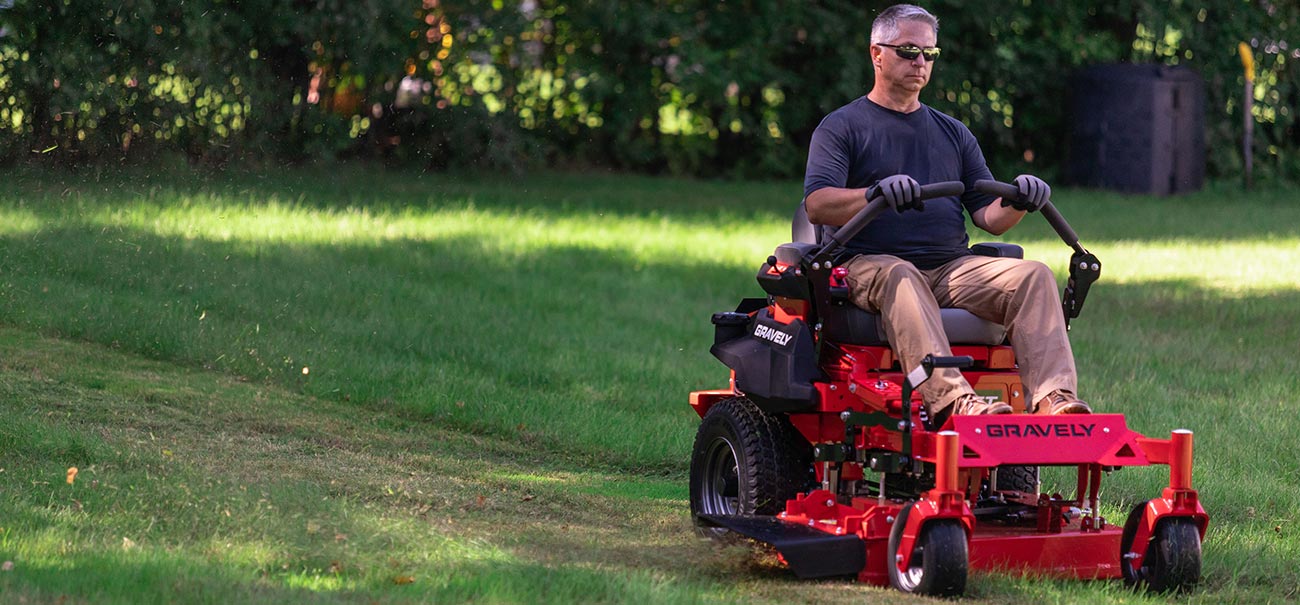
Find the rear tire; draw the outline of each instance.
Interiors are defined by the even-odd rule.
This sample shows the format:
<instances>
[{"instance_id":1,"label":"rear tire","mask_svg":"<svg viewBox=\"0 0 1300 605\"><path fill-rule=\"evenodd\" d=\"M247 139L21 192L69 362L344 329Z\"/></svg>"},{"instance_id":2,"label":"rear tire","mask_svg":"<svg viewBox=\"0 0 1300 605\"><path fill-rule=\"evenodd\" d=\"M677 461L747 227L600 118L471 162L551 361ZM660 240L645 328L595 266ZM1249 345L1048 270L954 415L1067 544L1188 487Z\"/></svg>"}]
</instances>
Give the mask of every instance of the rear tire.
<instances>
[{"instance_id":1,"label":"rear tire","mask_svg":"<svg viewBox=\"0 0 1300 605\"><path fill-rule=\"evenodd\" d=\"M922 528L914 547L908 569L900 569L897 562L903 531L914 504L910 501L901 510L892 527L888 541L887 552L890 560L886 563L891 584L901 592L940 597L959 596L964 592L968 576L969 554L966 534L960 523L951 519L941 519L928 522Z\"/></svg>"},{"instance_id":2,"label":"rear tire","mask_svg":"<svg viewBox=\"0 0 1300 605\"><path fill-rule=\"evenodd\" d=\"M1160 593L1188 591L1200 581L1202 553L1199 530L1192 519L1184 517L1165 518L1159 521L1149 542L1141 568L1134 568L1130 560L1124 556L1131 551L1138 527L1144 514L1146 503L1141 503L1130 513L1121 536L1121 569L1126 583L1131 586L1145 585L1149 591Z\"/></svg>"},{"instance_id":3,"label":"rear tire","mask_svg":"<svg viewBox=\"0 0 1300 605\"><path fill-rule=\"evenodd\" d=\"M698 430L692 454L690 476L690 509L697 526L707 525L699 519L699 515L774 515L784 509L786 502L808 487L813 482L811 446L793 427L786 417L765 413L745 397L734 397L717 402L705 415Z\"/></svg>"}]
</instances>

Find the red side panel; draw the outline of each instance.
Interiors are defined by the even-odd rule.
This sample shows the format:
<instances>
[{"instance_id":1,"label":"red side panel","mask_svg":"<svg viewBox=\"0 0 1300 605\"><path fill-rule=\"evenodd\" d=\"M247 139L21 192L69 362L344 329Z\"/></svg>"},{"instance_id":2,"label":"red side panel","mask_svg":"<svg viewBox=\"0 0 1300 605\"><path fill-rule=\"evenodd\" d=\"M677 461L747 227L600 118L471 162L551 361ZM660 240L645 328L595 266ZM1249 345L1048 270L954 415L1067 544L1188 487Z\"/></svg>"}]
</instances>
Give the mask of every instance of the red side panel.
<instances>
[{"instance_id":1,"label":"red side panel","mask_svg":"<svg viewBox=\"0 0 1300 605\"><path fill-rule=\"evenodd\" d=\"M1100 531L1068 531L1052 534L1028 533L1022 528L1011 528L983 525L977 527L969 543L971 568L989 571L995 570L1028 571L1056 577L1084 579L1105 579L1121 577L1120 560L1120 546L1121 528L1109 527Z\"/></svg>"},{"instance_id":2,"label":"red side panel","mask_svg":"<svg viewBox=\"0 0 1300 605\"><path fill-rule=\"evenodd\" d=\"M1006 464L1062 465L1097 464L1105 466L1143 466L1151 464L1144 448L1137 442L1141 435L1127 428L1124 415L1119 414L1062 415L1056 416L1012 414L993 416L952 416L947 427L962 434L963 455L959 465L964 468L996 466Z\"/></svg>"},{"instance_id":3,"label":"red side panel","mask_svg":"<svg viewBox=\"0 0 1300 605\"><path fill-rule=\"evenodd\" d=\"M801 320L805 319L808 313L809 303L805 301L792 299L784 297L774 297L776 303L769 307L772 316L774 320L783 325L787 325L797 319Z\"/></svg>"}]
</instances>

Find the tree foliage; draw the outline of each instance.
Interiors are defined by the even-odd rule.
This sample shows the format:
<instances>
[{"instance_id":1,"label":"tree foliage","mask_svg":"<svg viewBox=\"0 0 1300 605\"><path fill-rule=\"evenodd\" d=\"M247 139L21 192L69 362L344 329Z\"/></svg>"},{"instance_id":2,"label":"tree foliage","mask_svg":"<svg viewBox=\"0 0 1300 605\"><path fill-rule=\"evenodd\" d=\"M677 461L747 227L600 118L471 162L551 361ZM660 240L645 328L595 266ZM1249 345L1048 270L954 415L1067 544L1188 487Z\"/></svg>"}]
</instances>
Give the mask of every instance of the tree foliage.
<instances>
[{"instance_id":1,"label":"tree foliage","mask_svg":"<svg viewBox=\"0 0 1300 605\"><path fill-rule=\"evenodd\" d=\"M0 4L0 159L38 158L65 161L143 156L177 149L202 162L265 157L277 159L371 155L437 167L460 165L515 167L534 163L575 164L705 175L788 176L801 174L809 136L822 116L870 89L869 30L874 15L891 2L754 0L221 0L181 3L150 0L2 0ZM1065 0L936 0L925 5L941 18L942 59L922 100L965 121L980 139L997 175L1026 168L1050 176L1065 159L1070 73L1096 62L1149 62L1190 66L1205 78L1210 174L1225 175L1238 171L1244 78L1236 44L1249 41L1257 54L1255 97L1256 154L1275 175L1297 176L1300 139L1293 108L1300 106L1300 40L1290 41L1300 23L1300 5L1272 0L1119 0L1099 6Z\"/></svg>"}]
</instances>

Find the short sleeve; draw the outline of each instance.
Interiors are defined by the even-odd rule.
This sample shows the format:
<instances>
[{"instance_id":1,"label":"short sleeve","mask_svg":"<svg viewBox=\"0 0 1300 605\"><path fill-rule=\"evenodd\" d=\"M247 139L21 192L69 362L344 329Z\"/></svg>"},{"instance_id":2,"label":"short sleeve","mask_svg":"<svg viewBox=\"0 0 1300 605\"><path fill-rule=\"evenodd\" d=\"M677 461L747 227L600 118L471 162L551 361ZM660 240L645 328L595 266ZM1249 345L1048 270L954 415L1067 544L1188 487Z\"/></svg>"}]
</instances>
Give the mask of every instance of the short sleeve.
<instances>
[{"instance_id":1,"label":"short sleeve","mask_svg":"<svg viewBox=\"0 0 1300 605\"><path fill-rule=\"evenodd\" d=\"M993 178L981 149L973 134L965 126L961 124L962 142L961 146L962 166L962 179L967 191L961 196L961 201L968 213L972 213L991 204L996 200L995 196L978 192L973 189L975 183L980 180L992 180Z\"/></svg>"},{"instance_id":2,"label":"short sleeve","mask_svg":"<svg viewBox=\"0 0 1300 605\"><path fill-rule=\"evenodd\" d=\"M833 114L822 121L812 135L810 143L804 183L804 196L806 197L817 190L828 187L842 188L846 186L849 170L849 146L846 133L842 123L834 118Z\"/></svg>"}]
</instances>

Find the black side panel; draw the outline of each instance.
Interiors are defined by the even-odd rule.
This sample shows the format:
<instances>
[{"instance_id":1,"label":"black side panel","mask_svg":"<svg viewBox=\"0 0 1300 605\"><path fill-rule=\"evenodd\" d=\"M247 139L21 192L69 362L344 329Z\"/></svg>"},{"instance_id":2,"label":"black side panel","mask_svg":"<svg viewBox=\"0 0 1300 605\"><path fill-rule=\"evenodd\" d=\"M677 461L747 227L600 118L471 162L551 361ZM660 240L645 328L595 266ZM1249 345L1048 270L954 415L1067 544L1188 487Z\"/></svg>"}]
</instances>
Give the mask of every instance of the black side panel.
<instances>
[{"instance_id":1,"label":"black side panel","mask_svg":"<svg viewBox=\"0 0 1300 605\"><path fill-rule=\"evenodd\" d=\"M887 337L882 328L878 316L850 303L843 305L832 305L823 318L823 337L829 341L839 344L862 345L888 345Z\"/></svg>"},{"instance_id":2,"label":"black side panel","mask_svg":"<svg viewBox=\"0 0 1300 605\"><path fill-rule=\"evenodd\" d=\"M737 338L715 344L709 351L736 373L736 387L764 411L770 413L802 411L815 406L817 402L813 381L822 378L816 363L816 352L811 331L805 323L797 320L788 325L783 325L773 320L768 310L763 308L752 318L744 334Z\"/></svg>"},{"instance_id":3,"label":"black side panel","mask_svg":"<svg viewBox=\"0 0 1300 605\"><path fill-rule=\"evenodd\" d=\"M740 302L735 310L738 313L749 314L764 308L769 304L766 298L743 298Z\"/></svg>"},{"instance_id":4,"label":"black side panel","mask_svg":"<svg viewBox=\"0 0 1300 605\"><path fill-rule=\"evenodd\" d=\"M767 300L762 298L744 298L734 312L721 312L713 314L711 321L715 326L715 337L714 346L745 336L749 331L750 315L756 311L767 306Z\"/></svg>"},{"instance_id":5,"label":"black side panel","mask_svg":"<svg viewBox=\"0 0 1300 605\"><path fill-rule=\"evenodd\" d=\"M984 256L1008 258L1024 258L1023 249L1020 245L1002 242L985 242L973 245L971 249L974 254Z\"/></svg>"},{"instance_id":6,"label":"black side panel","mask_svg":"<svg viewBox=\"0 0 1300 605\"><path fill-rule=\"evenodd\" d=\"M778 550L792 571L801 579L854 575L865 567L865 543L855 535L833 535L802 525L786 522L770 516L717 515L699 515L701 520L730 530L742 535L771 545Z\"/></svg>"}]
</instances>

